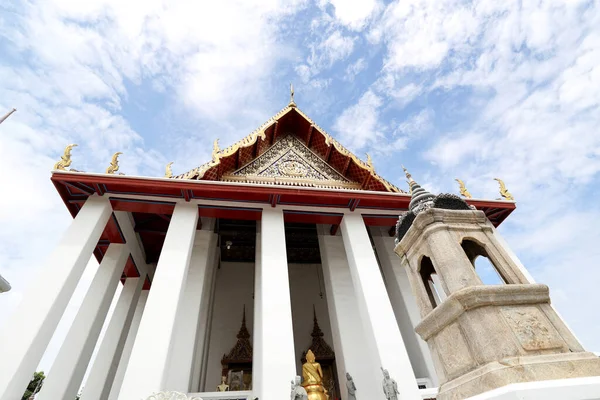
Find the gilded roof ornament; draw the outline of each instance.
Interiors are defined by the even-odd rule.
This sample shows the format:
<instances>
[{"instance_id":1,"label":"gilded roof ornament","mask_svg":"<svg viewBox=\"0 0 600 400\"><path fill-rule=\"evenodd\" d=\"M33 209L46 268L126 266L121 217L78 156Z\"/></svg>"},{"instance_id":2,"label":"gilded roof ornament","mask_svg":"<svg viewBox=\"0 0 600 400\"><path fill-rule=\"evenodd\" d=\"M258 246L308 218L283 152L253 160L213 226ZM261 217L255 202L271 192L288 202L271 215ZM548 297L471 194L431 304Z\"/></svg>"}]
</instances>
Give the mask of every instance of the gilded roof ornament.
<instances>
[{"instance_id":1,"label":"gilded roof ornament","mask_svg":"<svg viewBox=\"0 0 600 400\"><path fill-rule=\"evenodd\" d=\"M294 84L290 83L290 101L288 105L288 107L296 107L296 104L294 100L294 90L293 85Z\"/></svg>"},{"instance_id":2,"label":"gilded roof ornament","mask_svg":"<svg viewBox=\"0 0 600 400\"><path fill-rule=\"evenodd\" d=\"M77 147L79 145L75 144L70 144L65 147L64 153L61 157L59 161L55 163L53 170L66 170L66 168L70 166L72 162L71 157L71 151L73 147Z\"/></svg>"},{"instance_id":3,"label":"gilded roof ornament","mask_svg":"<svg viewBox=\"0 0 600 400\"><path fill-rule=\"evenodd\" d=\"M456 178L455 180L459 183L460 190L460 194L466 198L472 198L472 196L468 190L466 188L464 182L460 179Z\"/></svg>"},{"instance_id":4,"label":"gilded roof ornament","mask_svg":"<svg viewBox=\"0 0 600 400\"><path fill-rule=\"evenodd\" d=\"M113 174L119 170L118 159L119 155L124 154L120 152L116 152L112 157L111 162L110 164L106 170L106 174Z\"/></svg>"},{"instance_id":5,"label":"gilded roof ornament","mask_svg":"<svg viewBox=\"0 0 600 400\"><path fill-rule=\"evenodd\" d=\"M213 156L217 156L210 161L183 174L174 176L175 179L193 179L197 180L201 179L208 170L220 163L220 159L234 154L238 149L248 147L254 145L260 136L261 140L266 140L266 135L265 131L286 114L294 110L310 123L316 131L322 134L328 147L332 145L340 154L350 157L360 168L369 170L369 166L345 148L339 143L302 111L296 107L295 103L291 103L284 108L243 139L224 149L216 152L213 147ZM370 171L374 178L380 182L389 192L406 193L381 177L374 171ZM290 85L291 93L294 86Z\"/></svg>"},{"instance_id":6,"label":"gilded roof ornament","mask_svg":"<svg viewBox=\"0 0 600 400\"><path fill-rule=\"evenodd\" d=\"M500 190L501 197L507 200L514 201L514 197L513 196L506 188L505 184L502 180L498 178L495 178L493 179L499 182Z\"/></svg>"},{"instance_id":7,"label":"gilded roof ornament","mask_svg":"<svg viewBox=\"0 0 600 400\"><path fill-rule=\"evenodd\" d=\"M371 156L367 153L366 155L367 159L367 165L370 171L373 172L374 172L374 167Z\"/></svg>"},{"instance_id":8,"label":"gilded roof ornament","mask_svg":"<svg viewBox=\"0 0 600 400\"><path fill-rule=\"evenodd\" d=\"M173 175L171 167L174 162L170 162L166 165L165 176L167 178L171 178Z\"/></svg>"},{"instance_id":9,"label":"gilded roof ornament","mask_svg":"<svg viewBox=\"0 0 600 400\"><path fill-rule=\"evenodd\" d=\"M212 159L213 161L217 159L220 151L219 144L219 139L215 139L213 143Z\"/></svg>"}]
</instances>

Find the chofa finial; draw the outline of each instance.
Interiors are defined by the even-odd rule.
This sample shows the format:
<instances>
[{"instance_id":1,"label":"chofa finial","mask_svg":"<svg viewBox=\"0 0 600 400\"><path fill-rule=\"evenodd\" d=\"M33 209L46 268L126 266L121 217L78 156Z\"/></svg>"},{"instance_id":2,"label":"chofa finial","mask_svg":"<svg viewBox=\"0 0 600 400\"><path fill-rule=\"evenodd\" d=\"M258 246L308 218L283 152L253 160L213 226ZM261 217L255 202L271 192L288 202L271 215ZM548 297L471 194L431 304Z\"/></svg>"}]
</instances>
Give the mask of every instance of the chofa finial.
<instances>
[{"instance_id":1,"label":"chofa finial","mask_svg":"<svg viewBox=\"0 0 600 400\"><path fill-rule=\"evenodd\" d=\"M166 165L165 176L167 178L171 178L173 175L172 171L171 166L174 162L170 162Z\"/></svg>"},{"instance_id":2,"label":"chofa finial","mask_svg":"<svg viewBox=\"0 0 600 400\"><path fill-rule=\"evenodd\" d=\"M118 152L116 152L112 157L110 165L108 166L106 170L106 174L113 174L119 170L118 158L118 156L124 153Z\"/></svg>"},{"instance_id":3,"label":"chofa finial","mask_svg":"<svg viewBox=\"0 0 600 400\"><path fill-rule=\"evenodd\" d=\"M514 197L513 196L506 188L505 184L502 180L498 178L494 178L494 180L498 181L500 186L500 193L502 197L503 198L507 200L514 201Z\"/></svg>"},{"instance_id":4,"label":"chofa finial","mask_svg":"<svg viewBox=\"0 0 600 400\"><path fill-rule=\"evenodd\" d=\"M213 143L212 160L216 160L220 151L219 144L219 139L215 139L215 140Z\"/></svg>"},{"instance_id":5,"label":"chofa finial","mask_svg":"<svg viewBox=\"0 0 600 400\"><path fill-rule=\"evenodd\" d=\"M290 102L288 106L293 107L297 106L294 100L294 90L293 85L294 84L290 83Z\"/></svg>"},{"instance_id":6,"label":"chofa finial","mask_svg":"<svg viewBox=\"0 0 600 400\"><path fill-rule=\"evenodd\" d=\"M58 162L56 162L53 169L56 170L66 170L66 168L70 166L72 162L71 157L71 151L73 147L77 147L79 145L75 144L70 144L65 147L64 154L63 154Z\"/></svg>"},{"instance_id":7,"label":"chofa finial","mask_svg":"<svg viewBox=\"0 0 600 400\"><path fill-rule=\"evenodd\" d=\"M459 183L460 190L460 194L466 198L472 198L472 196L468 190L466 188L464 182L460 179L456 178L455 180Z\"/></svg>"},{"instance_id":8,"label":"chofa finial","mask_svg":"<svg viewBox=\"0 0 600 400\"><path fill-rule=\"evenodd\" d=\"M367 161L367 165L371 171L374 171L374 167L373 162L371 156L367 153L366 152Z\"/></svg>"}]
</instances>

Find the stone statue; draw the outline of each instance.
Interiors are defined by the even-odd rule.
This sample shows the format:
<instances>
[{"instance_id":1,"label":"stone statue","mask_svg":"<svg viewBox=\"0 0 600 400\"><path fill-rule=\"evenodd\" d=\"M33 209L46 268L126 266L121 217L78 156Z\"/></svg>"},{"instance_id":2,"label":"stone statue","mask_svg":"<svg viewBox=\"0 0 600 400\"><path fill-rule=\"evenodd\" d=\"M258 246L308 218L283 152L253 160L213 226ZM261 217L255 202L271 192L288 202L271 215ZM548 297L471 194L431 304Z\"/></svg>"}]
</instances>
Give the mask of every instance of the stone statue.
<instances>
[{"instance_id":1,"label":"stone statue","mask_svg":"<svg viewBox=\"0 0 600 400\"><path fill-rule=\"evenodd\" d=\"M387 400L398 400L398 394L399 394L396 381L390 377L389 372L385 369L381 368L384 376L383 383L382 381L383 390Z\"/></svg>"},{"instance_id":2,"label":"stone statue","mask_svg":"<svg viewBox=\"0 0 600 400\"><path fill-rule=\"evenodd\" d=\"M347 372L346 375L347 380L346 385L348 393L347 399L350 400L356 400L356 396L355 395L356 391L356 387L353 380L352 376Z\"/></svg>"},{"instance_id":3,"label":"stone statue","mask_svg":"<svg viewBox=\"0 0 600 400\"><path fill-rule=\"evenodd\" d=\"M291 380L291 400L308 400L308 395L306 391L301 385L301 377L296 375L295 380Z\"/></svg>"},{"instance_id":4,"label":"stone statue","mask_svg":"<svg viewBox=\"0 0 600 400\"><path fill-rule=\"evenodd\" d=\"M309 349L306 355L306 363L303 364L302 368L303 380L302 384L308 395L308 400L328 400L329 398L326 390L323 385L323 373L320 364L316 362L314 353Z\"/></svg>"},{"instance_id":5,"label":"stone statue","mask_svg":"<svg viewBox=\"0 0 600 400\"><path fill-rule=\"evenodd\" d=\"M221 384L218 385L216 391L218 392L222 392L229 391L229 385L226 384L226 377L224 376L222 376L221 380Z\"/></svg>"}]
</instances>

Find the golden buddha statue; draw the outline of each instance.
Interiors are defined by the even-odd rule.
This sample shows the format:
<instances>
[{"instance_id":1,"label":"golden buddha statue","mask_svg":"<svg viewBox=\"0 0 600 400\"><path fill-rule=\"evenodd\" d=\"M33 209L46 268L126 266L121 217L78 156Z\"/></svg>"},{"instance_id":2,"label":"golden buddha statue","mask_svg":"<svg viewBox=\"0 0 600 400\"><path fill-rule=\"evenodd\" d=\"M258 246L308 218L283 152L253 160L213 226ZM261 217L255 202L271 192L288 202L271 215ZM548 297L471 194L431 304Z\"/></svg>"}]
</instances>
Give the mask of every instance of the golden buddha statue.
<instances>
[{"instance_id":1,"label":"golden buddha statue","mask_svg":"<svg viewBox=\"0 0 600 400\"><path fill-rule=\"evenodd\" d=\"M323 385L323 373L320 364L316 362L314 353L309 349L306 355L306 363L303 364L302 369L303 380L302 385L305 389L308 395L308 400L330 400L326 390Z\"/></svg>"}]
</instances>

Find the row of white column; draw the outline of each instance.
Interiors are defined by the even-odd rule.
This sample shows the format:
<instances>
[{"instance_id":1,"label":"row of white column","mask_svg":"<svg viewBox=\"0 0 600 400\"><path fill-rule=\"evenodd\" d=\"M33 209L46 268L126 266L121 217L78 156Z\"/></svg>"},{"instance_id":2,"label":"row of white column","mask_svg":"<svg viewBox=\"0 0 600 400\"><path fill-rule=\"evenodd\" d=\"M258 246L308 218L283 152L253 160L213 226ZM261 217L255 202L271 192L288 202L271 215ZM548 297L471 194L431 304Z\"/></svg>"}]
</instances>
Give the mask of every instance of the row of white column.
<instances>
[{"instance_id":1,"label":"row of white column","mask_svg":"<svg viewBox=\"0 0 600 400\"><path fill-rule=\"evenodd\" d=\"M166 387L174 387L187 391L193 382L192 375L201 368L201 345L205 340L210 289L212 285L216 237L209 225L197 233L198 212L197 205L186 203L175 207L158 264L151 291L142 291L148 267L142 264L139 278L128 278L123 287L81 395L81 400L120 399L134 399L143 398ZM0 333L0 400L12 400L20 398L37 367L113 211L107 198L93 196L88 199L35 279L16 311ZM110 244L95 275L36 400L74 399L83 379L120 278L132 250L129 244ZM132 227L122 227L124 231L132 231ZM139 246L136 240L132 240L131 246ZM186 317L177 318L178 313Z\"/></svg>"},{"instance_id":2,"label":"row of white column","mask_svg":"<svg viewBox=\"0 0 600 400\"><path fill-rule=\"evenodd\" d=\"M203 367L211 293L214 277L215 235L210 228L197 232L198 210L196 204L178 203L173 213L149 293L141 294L146 271L138 279L127 279L82 394L82 400L107 399L129 400L143 398L162 390L188 391L199 386L198 378ZM341 227L341 238L320 236L330 313L336 339L334 346L347 371L352 372L363 397L376 399L382 396L380 367L387 369L401 388L403 399L419 399L415 377L365 225L360 214L344 215ZM12 400L21 396L41 358L112 212L108 199L92 196L86 202L33 284L17 311L0 334L0 400ZM253 395L263 400L279 400L289 394L290 380L296 375L290 294L285 239L283 211L276 208L263 211L257 234ZM42 400L75 398L89 362L121 274L131 250L128 244L111 244L97 272L38 397ZM326 256L335 253L335 247L344 249L345 260Z\"/></svg>"},{"instance_id":3,"label":"row of white column","mask_svg":"<svg viewBox=\"0 0 600 400\"><path fill-rule=\"evenodd\" d=\"M342 374L351 371L362 398L383 399L381 368L385 368L397 382L401 392L400 399L420 399L416 378L393 310L365 224L360 214L346 214L341 223L341 236L319 235L320 245L329 312L332 325L338 370ZM253 395L263 400L279 400L288 394L290 378L296 375L290 296L283 214L280 209L263 210L261 223L257 236L257 249L255 281L255 315L253 377Z\"/></svg>"}]
</instances>

